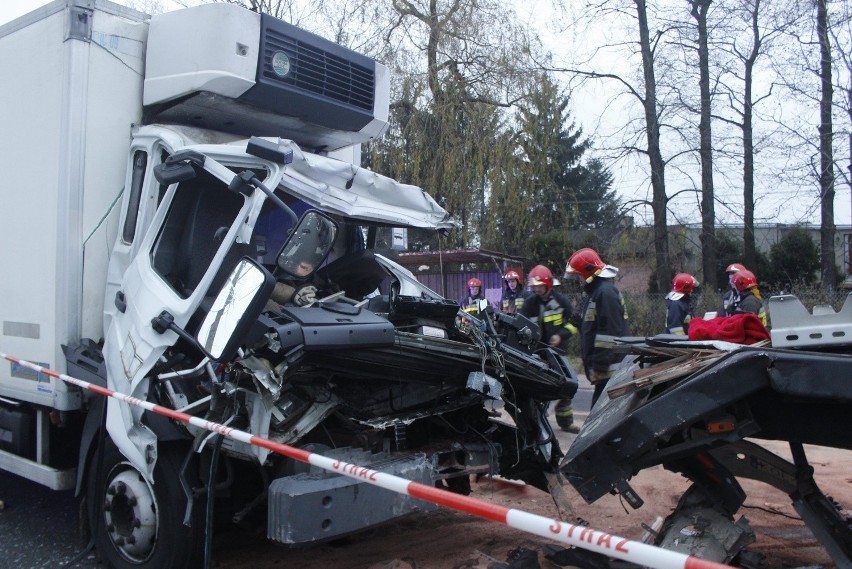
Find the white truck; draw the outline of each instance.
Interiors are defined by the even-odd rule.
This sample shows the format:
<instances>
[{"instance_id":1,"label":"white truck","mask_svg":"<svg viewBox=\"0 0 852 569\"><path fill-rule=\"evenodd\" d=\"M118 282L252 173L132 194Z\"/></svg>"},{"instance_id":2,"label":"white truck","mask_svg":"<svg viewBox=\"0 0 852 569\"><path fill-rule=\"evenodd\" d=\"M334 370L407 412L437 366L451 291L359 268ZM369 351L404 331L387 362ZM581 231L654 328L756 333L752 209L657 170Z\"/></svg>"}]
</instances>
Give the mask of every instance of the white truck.
<instances>
[{"instance_id":1,"label":"white truck","mask_svg":"<svg viewBox=\"0 0 852 569\"><path fill-rule=\"evenodd\" d=\"M479 321L459 314L457 306L420 284L406 269L373 249L379 229L397 227L445 230L453 225L447 213L420 188L402 184L360 167L360 144L381 135L388 123L389 76L382 64L277 19L227 4L210 4L151 17L103 0L58 0L0 27L0 108L3 205L0 212L0 259L8 271L0 283L0 351L112 390L280 442L465 493L471 474L498 473L549 489L562 454L546 419L547 400L573 395L577 380L566 361L546 347L535 348L535 327L519 317L502 319L501 330L512 329L530 348L503 343L489 315ZM205 561L214 518L262 525L270 539L294 545L335 538L429 506L347 478L323 473L296 461L84 390L5 360L0 367L0 468L56 489L75 489L85 500L88 524L99 556L112 567L159 568L193 567ZM496 421L482 403L500 398L516 424Z\"/></svg>"}]
</instances>

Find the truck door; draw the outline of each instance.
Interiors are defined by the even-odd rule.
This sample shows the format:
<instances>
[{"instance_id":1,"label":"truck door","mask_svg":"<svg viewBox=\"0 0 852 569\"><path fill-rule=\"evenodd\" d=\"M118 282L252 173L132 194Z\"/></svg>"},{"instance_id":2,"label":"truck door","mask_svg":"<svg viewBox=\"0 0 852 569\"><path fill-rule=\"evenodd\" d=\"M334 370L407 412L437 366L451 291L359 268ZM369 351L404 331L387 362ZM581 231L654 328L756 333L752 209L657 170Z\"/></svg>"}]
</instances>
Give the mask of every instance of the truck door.
<instances>
[{"instance_id":1,"label":"truck door","mask_svg":"<svg viewBox=\"0 0 852 569\"><path fill-rule=\"evenodd\" d=\"M122 277L115 311L105 336L104 354L110 388L143 400L147 398L149 383L148 372L168 347L179 339L173 331L158 333L152 326L152 320L167 311L177 325L193 333L191 321L206 295L215 296L224 280L242 256L257 257L252 250L251 232L263 202L263 196L259 191L249 196L228 190L228 185L235 172L208 158L194 178L171 186L163 198L144 238ZM108 405L107 428L112 439L138 469L152 471L156 451L154 434L141 423L142 410L110 398ZM263 169L255 167L256 175L274 187L281 177L274 167ZM269 171L276 172L267 178Z\"/></svg>"},{"instance_id":2,"label":"truck door","mask_svg":"<svg viewBox=\"0 0 852 569\"><path fill-rule=\"evenodd\" d=\"M153 137L135 138L130 153L128 170L117 238L111 252L107 274L104 302L103 331L108 330L113 317L123 302L121 291L122 280L143 239L165 189L160 187L152 173L153 167L160 162L160 157L166 153L161 142Z\"/></svg>"}]
</instances>

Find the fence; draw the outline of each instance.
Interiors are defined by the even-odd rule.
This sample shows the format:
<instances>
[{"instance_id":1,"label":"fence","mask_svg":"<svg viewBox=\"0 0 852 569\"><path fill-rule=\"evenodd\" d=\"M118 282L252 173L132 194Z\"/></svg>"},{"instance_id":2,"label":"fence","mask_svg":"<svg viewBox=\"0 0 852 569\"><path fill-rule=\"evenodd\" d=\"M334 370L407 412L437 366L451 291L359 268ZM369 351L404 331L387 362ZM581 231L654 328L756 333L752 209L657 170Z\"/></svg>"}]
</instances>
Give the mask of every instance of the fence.
<instances>
[{"instance_id":1,"label":"fence","mask_svg":"<svg viewBox=\"0 0 852 569\"><path fill-rule=\"evenodd\" d=\"M466 284L471 277L479 278L483 283L483 293L490 302L497 305L501 298L503 283L502 274L494 271L469 271L467 272L449 272L443 275L437 274L422 273L416 275L417 279L431 289L451 300L459 300L465 297L468 293Z\"/></svg>"}]
</instances>

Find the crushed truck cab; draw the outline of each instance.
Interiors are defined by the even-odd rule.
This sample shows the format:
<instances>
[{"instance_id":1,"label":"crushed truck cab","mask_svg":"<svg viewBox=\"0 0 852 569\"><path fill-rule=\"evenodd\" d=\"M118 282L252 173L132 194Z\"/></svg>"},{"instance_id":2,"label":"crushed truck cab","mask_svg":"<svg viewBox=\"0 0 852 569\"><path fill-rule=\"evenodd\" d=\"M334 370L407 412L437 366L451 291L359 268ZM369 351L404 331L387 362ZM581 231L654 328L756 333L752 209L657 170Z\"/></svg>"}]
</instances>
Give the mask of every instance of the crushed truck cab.
<instances>
[{"instance_id":1,"label":"crushed truck cab","mask_svg":"<svg viewBox=\"0 0 852 569\"><path fill-rule=\"evenodd\" d=\"M102 0L59 0L0 28L0 50L31 54L25 67L3 58L0 70L9 80L0 89L0 114L18 135L0 141L7 199L0 215L1 259L14 272L0 283L2 352L164 408L376 471L388 472L464 494L470 491L470 475L498 474L550 490L556 488L561 451L546 417L549 401L574 395L578 380L566 359L546 346L538 347L535 324L521 317L504 320L487 310L476 319L424 285L394 260L395 251L376 249L379 232L397 228L445 231L453 227L452 217L423 190L360 167L360 147L388 128L388 69L373 60L276 19L227 4L208 4L152 17ZM236 523L261 527L270 539L293 545L333 539L431 507L411 497L394 495L343 476L325 473L261 447L223 437L114 398L106 399L12 362L0 368L0 467L55 489L76 488L85 498L87 523L100 558L113 567L162 569L198 566L212 537L204 521L214 508ZM510 419L497 418L493 405L502 405Z\"/></svg>"}]
</instances>

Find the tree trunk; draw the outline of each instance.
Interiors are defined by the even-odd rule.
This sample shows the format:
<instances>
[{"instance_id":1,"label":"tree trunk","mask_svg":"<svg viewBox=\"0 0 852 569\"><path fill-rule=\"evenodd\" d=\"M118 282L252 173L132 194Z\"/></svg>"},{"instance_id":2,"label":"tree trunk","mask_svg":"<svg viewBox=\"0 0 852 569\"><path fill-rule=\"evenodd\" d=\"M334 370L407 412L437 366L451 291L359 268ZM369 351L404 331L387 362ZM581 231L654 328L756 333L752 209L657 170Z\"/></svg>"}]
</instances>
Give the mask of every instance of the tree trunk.
<instances>
[{"instance_id":1,"label":"tree trunk","mask_svg":"<svg viewBox=\"0 0 852 569\"><path fill-rule=\"evenodd\" d=\"M845 265L843 268L842 266L844 281L848 282L852 273L852 251L847 251L845 257ZM849 163L847 167L849 171L848 181L851 189L852 189L852 131L849 134ZM852 124L852 85L851 83L847 89L848 106L847 104L849 123Z\"/></svg>"},{"instance_id":2,"label":"tree trunk","mask_svg":"<svg viewBox=\"0 0 852 569\"><path fill-rule=\"evenodd\" d=\"M833 135L832 114L832 101L833 95L830 46L827 0L817 0L817 24L820 49L820 69L821 91L819 136L820 134L820 185L821 207L821 271L823 287L833 290L836 286L835 255L834 237L835 233L834 212L834 199L835 195L834 180L832 139Z\"/></svg>"},{"instance_id":3,"label":"tree trunk","mask_svg":"<svg viewBox=\"0 0 852 569\"><path fill-rule=\"evenodd\" d=\"M707 20L707 12L713 0L691 0L692 8L691 12L696 21L698 33L700 107L700 120L699 124L702 198L701 200L702 226L701 238L703 283L711 290L715 286L717 270L715 228L715 207L714 198L712 137L711 120L711 106Z\"/></svg>"},{"instance_id":4,"label":"tree trunk","mask_svg":"<svg viewBox=\"0 0 852 569\"><path fill-rule=\"evenodd\" d=\"M655 278L658 292L664 292L668 290L673 275L669 265L667 218L667 198L665 184L665 164L662 158L660 147L660 127L657 114L656 84L645 0L634 0L637 10L645 89L645 97L643 102L646 124L648 150L651 172L653 224L654 228L654 244L656 265Z\"/></svg>"},{"instance_id":5,"label":"tree trunk","mask_svg":"<svg viewBox=\"0 0 852 569\"><path fill-rule=\"evenodd\" d=\"M760 0L755 0L752 6L751 21L753 43L751 52L744 62L744 89L743 112L743 200L744 204L743 235L743 264L747 267L756 268L757 259L754 230L754 151L753 128L753 73L755 64L761 48L761 39L758 18L760 7Z\"/></svg>"}]
</instances>

